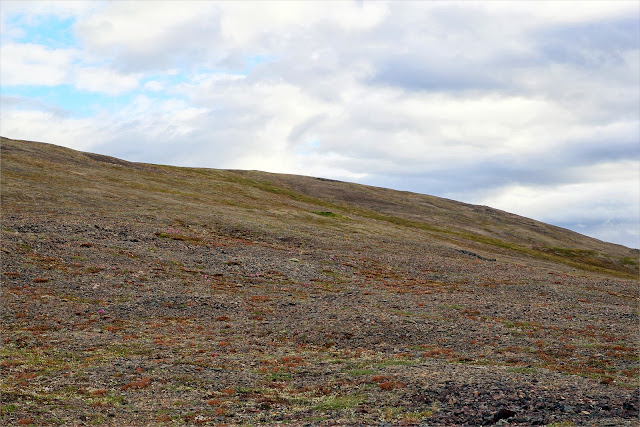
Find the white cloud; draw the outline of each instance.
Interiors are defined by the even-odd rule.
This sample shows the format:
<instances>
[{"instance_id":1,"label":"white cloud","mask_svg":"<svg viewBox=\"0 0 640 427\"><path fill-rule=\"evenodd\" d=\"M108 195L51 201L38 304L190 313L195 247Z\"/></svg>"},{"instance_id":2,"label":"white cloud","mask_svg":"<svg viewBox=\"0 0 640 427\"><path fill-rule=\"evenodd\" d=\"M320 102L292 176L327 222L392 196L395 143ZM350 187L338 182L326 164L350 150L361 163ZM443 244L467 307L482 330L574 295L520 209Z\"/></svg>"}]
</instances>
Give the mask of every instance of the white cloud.
<instances>
[{"instance_id":1,"label":"white cloud","mask_svg":"<svg viewBox=\"0 0 640 427\"><path fill-rule=\"evenodd\" d=\"M0 69L0 79L3 86L19 86L23 85L38 86L56 86L66 84L74 85L77 89L114 95L135 89L138 85L139 74L123 74L107 68L101 67L83 66L81 62L81 52L76 49L53 49L40 45L24 43L10 43L0 47L0 60L3 65Z\"/></svg>"},{"instance_id":2,"label":"white cloud","mask_svg":"<svg viewBox=\"0 0 640 427\"><path fill-rule=\"evenodd\" d=\"M560 24L606 20L621 17L630 16L638 12L638 3L633 0L621 0L613 2L601 0L597 1L567 2L543 2L531 1L506 2L502 1L489 1L480 3L487 11L503 13L513 17L517 16L525 22L534 23L538 25Z\"/></svg>"},{"instance_id":3,"label":"white cloud","mask_svg":"<svg viewBox=\"0 0 640 427\"><path fill-rule=\"evenodd\" d=\"M640 247L640 235L638 227L638 220L640 213L640 160L625 160L620 162L602 163L583 168L577 175L582 178L580 182L568 184L557 184L548 186L524 185L509 185L493 190L492 194L479 197L473 202L498 208L553 224L559 224L581 232L588 231L590 235L606 241L616 241L636 248Z\"/></svg>"},{"instance_id":4,"label":"white cloud","mask_svg":"<svg viewBox=\"0 0 640 427\"><path fill-rule=\"evenodd\" d=\"M162 91L164 89L164 85L161 82L153 80L149 81L144 84L144 89L149 91L156 92Z\"/></svg>"},{"instance_id":5,"label":"white cloud","mask_svg":"<svg viewBox=\"0 0 640 427\"><path fill-rule=\"evenodd\" d=\"M73 84L77 89L112 95L116 95L131 91L139 86L140 74L122 74L109 69L94 67L83 67L76 70L72 79Z\"/></svg>"},{"instance_id":6,"label":"white cloud","mask_svg":"<svg viewBox=\"0 0 640 427\"><path fill-rule=\"evenodd\" d=\"M576 122L571 113L546 100L528 99L520 97L498 96L460 97L443 94L413 93L397 90L379 90L371 92L365 87L361 87L358 96L346 103L332 108L341 113L327 117L313 126L313 137L320 142L319 150L349 153L353 158L390 159L396 171L417 170L427 171L444 163L453 163L460 167L498 156L514 156L544 152L564 142L571 132L582 124Z\"/></svg>"},{"instance_id":7,"label":"white cloud","mask_svg":"<svg viewBox=\"0 0 640 427\"><path fill-rule=\"evenodd\" d=\"M0 79L3 86L19 86L23 85L36 86L57 86L65 84L70 84L81 90L114 95L133 90L137 87L140 74L124 74L108 68L83 65L81 59L82 53L76 49L53 49L40 45L25 43L10 43L0 47L0 60L3 65L0 69Z\"/></svg>"},{"instance_id":8,"label":"white cloud","mask_svg":"<svg viewBox=\"0 0 640 427\"><path fill-rule=\"evenodd\" d=\"M71 49L49 49L40 45L24 43L12 43L0 46L0 61L2 65L0 69L0 77L3 86L26 85L54 86L66 83L69 79L69 72L79 52Z\"/></svg>"},{"instance_id":9,"label":"white cloud","mask_svg":"<svg viewBox=\"0 0 640 427\"><path fill-rule=\"evenodd\" d=\"M221 144L230 143L243 151L226 159L229 168L253 168L272 171L290 171L295 168L294 150L298 141L291 141L291 135L299 124L320 113L330 112L334 107L313 97L297 86L281 82L253 82L239 76L213 75L208 78L198 75L195 82L181 86L181 93L188 95L192 103L203 108L209 108L212 112L204 126L210 133L212 140L217 140Z\"/></svg>"},{"instance_id":10,"label":"white cloud","mask_svg":"<svg viewBox=\"0 0 640 427\"><path fill-rule=\"evenodd\" d=\"M4 17L19 15L24 15L25 19L37 20L41 16L51 16L66 17L83 15L91 11L95 10L100 2L88 1L39 1L31 0L27 2L20 0L3 0L0 10L0 14Z\"/></svg>"},{"instance_id":11,"label":"white cloud","mask_svg":"<svg viewBox=\"0 0 640 427\"><path fill-rule=\"evenodd\" d=\"M305 39L309 40L312 33L321 27L329 36L334 29L347 33L367 31L375 27L386 16L388 5L384 3L331 2L326 3L310 2L186 2L164 1L159 3L143 2L115 2L101 3L99 10L78 22L75 29L87 47L87 54L110 57L117 60L122 68L132 72L143 70L157 70L178 65L183 68L216 67L243 69L249 57L290 49L291 45Z\"/></svg>"},{"instance_id":12,"label":"white cloud","mask_svg":"<svg viewBox=\"0 0 640 427\"><path fill-rule=\"evenodd\" d=\"M386 3L348 2L290 2L286 1L270 2L267 6L262 2L221 2L219 5L222 11L221 24L222 33L226 40L232 43L243 45L256 42L260 38L267 34L271 37L285 29L297 32L304 33L306 29L319 24L326 26L334 26L349 31L362 31L376 26L385 16L387 7Z\"/></svg>"},{"instance_id":13,"label":"white cloud","mask_svg":"<svg viewBox=\"0 0 640 427\"><path fill-rule=\"evenodd\" d=\"M640 215L640 191L637 184L640 180L640 162L623 161L623 162L599 165L587 168L588 174L584 176L584 181L577 183L548 186L535 186L511 185L495 190L494 194L482 198L477 202L504 209L508 206L511 211L517 213L526 213L531 216L549 221L565 222L573 218L579 218L584 221L591 221L603 217L610 218L623 211L626 216L632 217Z\"/></svg>"},{"instance_id":14,"label":"white cloud","mask_svg":"<svg viewBox=\"0 0 640 427\"><path fill-rule=\"evenodd\" d=\"M88 54L112 58L119 62L120 67L134 71L141 70L167 68L185 56L191 57L191 61L181 62L181 66L190 66L193 60L206 61L210 58L218 59L217 53L221 46L216 37L216 30L218 18L217 4L213 2L185 2L163 1L161 2L111 2L103 4L100 13L96 13L77 23L76 31L86 45Z\"/></svg>"},{"instance_id":15,"label":"white cloud","mask_svg":"<svg viewBox=\"0 0 640 427\"><path fill-rule=\"evenodd\" d=\"M149 50L163 50L162 42L168 39L179 37L179 33L185 24L207 18L215 6L213 2L188 2L164 1L155 3L111 2L103 5L100 13L94 14L81 22L77 26L77 30L91 47L100 50L109 50L113 48L127 49L136 52L147 54Z\"/></svg>"},{"instance_id":16,"label":"white cloud","mask_svg":"<svg viewBox=\"0 0 640 427\"><path fill-rule=\"evenodd\" d=\"M109 134L105 130L105 126L94 118L81 119L68 117L62 117L54 113L34 110L11 110L3 109L0 124L0 134L5 137L51 143L79 150L87 151L105 141Z\"/></svg>"}]
</instances>

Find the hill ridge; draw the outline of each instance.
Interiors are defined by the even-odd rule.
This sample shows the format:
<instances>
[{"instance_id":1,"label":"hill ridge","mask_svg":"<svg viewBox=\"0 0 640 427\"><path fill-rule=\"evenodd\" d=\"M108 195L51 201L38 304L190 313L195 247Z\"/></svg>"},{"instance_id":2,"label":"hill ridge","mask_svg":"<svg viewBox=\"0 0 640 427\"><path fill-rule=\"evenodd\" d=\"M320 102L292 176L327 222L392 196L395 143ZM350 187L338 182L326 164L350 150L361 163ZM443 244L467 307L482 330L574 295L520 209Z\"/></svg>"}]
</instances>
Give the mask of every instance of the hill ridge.
<instances>
[{"instance_id":1,"label":"hill ridge","mask_svg":"<svg viewBox=\"0 0 640 427\"><path fill-rule=\"evenodd\" d=\"M633 258L638 256L639 251L585 236L576 232L497 209L424 194L314 177L291 174L281 174L257 171L182 167L125 161L114 157L74 150L50 144L28 141L17 141L2 137L2 150L9 161L14 151L21 149L45 160L72 163L78 167L82 166L81 158L101 164L122 166L150 174L184 173L183 184L189 176L207 175L211 181L233 182L269 194L288 197L294 201L322 208L332 209L347 216L353 215L402 227L428 232L435 238L457 242L462 248L503 252L508 251L564 264L589 271L601 271L635 278L637 264L633 264ZM175 188L163 190L178 192Z\"/></svg>"}]
</instances>

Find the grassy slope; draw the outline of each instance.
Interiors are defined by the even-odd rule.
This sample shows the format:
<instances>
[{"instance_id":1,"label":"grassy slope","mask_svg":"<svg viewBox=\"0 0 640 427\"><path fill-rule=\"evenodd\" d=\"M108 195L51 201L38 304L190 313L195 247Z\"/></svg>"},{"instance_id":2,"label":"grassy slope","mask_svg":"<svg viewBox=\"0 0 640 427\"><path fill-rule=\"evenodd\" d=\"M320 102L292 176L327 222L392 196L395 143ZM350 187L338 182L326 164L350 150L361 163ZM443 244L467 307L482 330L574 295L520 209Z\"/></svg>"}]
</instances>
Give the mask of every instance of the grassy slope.
<instances>
[{"instance_id":1,"label":"grassy slope","mask_svg":"<svg viewBox=\"0 0 640 427\"><path fill-rule=\"evenodd\" d=\"M396 235L400 233L422 233L426 238L436 240L452 247L477 250L488 256L524 256L588 271L629 278L638 277L638 251L590 238L571 231L488 207L467 204L432 196L301 176L264 173L265 172L183 168L126 162L115 158L80 152L47 144L11 140L2 138L2 194L5 199L27 204L37 200L41 210L53 205L67 209L91 206L108 214L108 206L117 201L119 211L123 209L138 215L142 212L150 214L159 209L194 218L206 217L214 213L225 222L248 228L254 233L275 235L279 232L291 232L293 223L301 235L315 232L320 226L329 238L346 233L370 233ZM331 212L339 215L329 219L313 212Z\"/></svg>"}]
</instances>

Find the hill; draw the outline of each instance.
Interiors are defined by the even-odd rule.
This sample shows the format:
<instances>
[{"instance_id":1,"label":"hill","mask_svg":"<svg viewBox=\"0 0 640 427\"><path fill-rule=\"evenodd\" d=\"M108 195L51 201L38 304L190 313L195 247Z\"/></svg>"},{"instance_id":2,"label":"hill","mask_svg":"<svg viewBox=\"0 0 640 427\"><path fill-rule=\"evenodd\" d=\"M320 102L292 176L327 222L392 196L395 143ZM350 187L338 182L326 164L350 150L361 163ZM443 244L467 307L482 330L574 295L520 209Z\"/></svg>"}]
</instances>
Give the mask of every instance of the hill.
<instances>
[{"instance_id":1,"label":"hill","mask_svg":"<svg viewBox=\"0 0 640 427\"><path fill-rule=\"evenodd\" d=\"M561 423L632 425L638 416L638 251L491 208L429 196L324 179L250 171L183 168L130 162L46 144L1 138L2 207L3 347L2 420L9 424L47 423L108 425L227 424L353 425L378 423L446 425L507 423L518 425Z\"/></svg>"}]
</instances>

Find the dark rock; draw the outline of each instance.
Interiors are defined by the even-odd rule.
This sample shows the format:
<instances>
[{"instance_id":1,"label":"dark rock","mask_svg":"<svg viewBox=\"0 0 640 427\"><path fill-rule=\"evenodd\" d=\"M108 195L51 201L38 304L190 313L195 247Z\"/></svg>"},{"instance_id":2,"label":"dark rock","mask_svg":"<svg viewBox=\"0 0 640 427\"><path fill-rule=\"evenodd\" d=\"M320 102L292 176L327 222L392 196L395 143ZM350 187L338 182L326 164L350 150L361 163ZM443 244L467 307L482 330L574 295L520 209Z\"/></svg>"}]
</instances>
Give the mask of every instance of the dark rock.
<instances>
[{"instance_id":1,"label":"dark rock","mask_svg":"<svg viewBox=\"0 0 640 427\"><path fill-rule=\"evenodd\" d=\"M516 412L513 411L505 408L501 408L500 410L493 415L493 422L497 422L503 419L507 419L515 416Z\"/></svg>"},{"instance_id":2,"label":"dark rock","mask_svg":"<svg viewBox=\"0 0 640 427\"><path fill-rule=\"evenodd\" d=\"M494 262L497 260L494 258L487 258L470 251L458 249L455 249L457 252L474 257L480 260Z\"/></svg>"}]
</instances>

